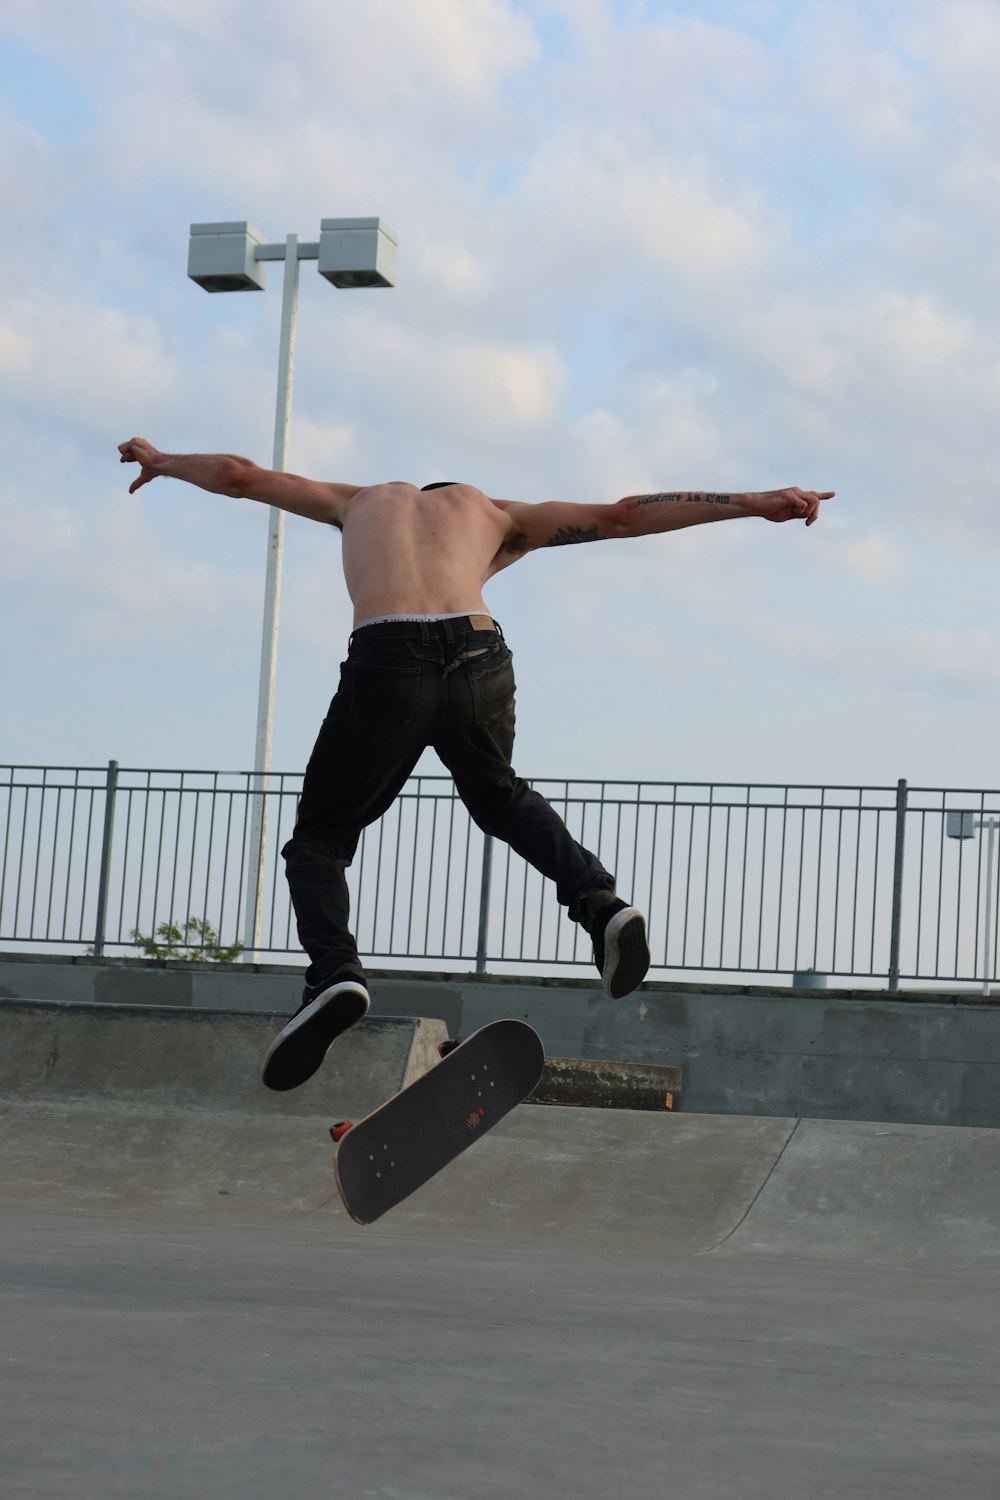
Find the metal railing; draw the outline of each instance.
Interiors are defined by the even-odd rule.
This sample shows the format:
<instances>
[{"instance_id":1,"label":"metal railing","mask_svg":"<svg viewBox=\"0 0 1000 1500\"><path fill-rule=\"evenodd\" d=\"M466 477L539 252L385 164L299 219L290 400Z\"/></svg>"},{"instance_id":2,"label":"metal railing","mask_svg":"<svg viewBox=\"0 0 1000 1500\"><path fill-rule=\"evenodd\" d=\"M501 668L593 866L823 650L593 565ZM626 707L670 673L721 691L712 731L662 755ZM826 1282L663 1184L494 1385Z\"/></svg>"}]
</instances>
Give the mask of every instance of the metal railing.
<instances>
[{"instance_id":1,"label":"metal railing","mask_svg":"<svg viewBox=\"0 0 1000 1500\"><path fill-rule=\"evenodd\" d=\"M619 891L647 913L655 976L695 971L723 976L784 976L809 969L848 980L989 982L997 968L997 926L987 904L989 840L975 835L1000 813L1000 793L897 787L868 788L549 780L531 782L552 803L574 835L616 873ZM113 761L103 768L0 767L0 944L136 952L134 934L153 935L162 924L182 925L191 915L209 923L226 945L239 943L248 896L253 773L122 769ZM391 810L363 834L349 878L358 948L368 960L520 972L592 966L589 939L564 916L542 877L472 823L447 776L413 777ZM301 775L271 773L266 803L268 861L261 916L261 958L300 953L278 851L293 827Z\"/></svg>"}]
</instances>

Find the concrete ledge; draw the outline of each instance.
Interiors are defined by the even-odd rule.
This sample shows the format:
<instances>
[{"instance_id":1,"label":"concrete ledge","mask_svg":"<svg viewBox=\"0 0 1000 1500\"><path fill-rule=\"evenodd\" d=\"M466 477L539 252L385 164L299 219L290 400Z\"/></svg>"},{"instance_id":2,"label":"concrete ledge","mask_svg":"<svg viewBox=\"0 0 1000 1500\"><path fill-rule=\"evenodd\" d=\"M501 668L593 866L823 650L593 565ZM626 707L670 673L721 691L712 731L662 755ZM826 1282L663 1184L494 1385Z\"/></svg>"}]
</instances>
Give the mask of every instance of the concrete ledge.
<instances>
[{"instance_id":1,"label":"concrete ledge","mask_svg":"<svg viewBox=\"0 0 1000 1500\"><path fill-rule=\"evenodd\" d=\"M447 1031L439 1021L416 1018L365 1020L343 1037L325 1067L305 1085L287 1093L274 1093L259 1083L263 1054L285 1017L276 1015L195 1011L148 1006L66 1004L4 1000L0 1002L0 1098L38 1102L73 1099L160 1108L250 1112L260 1118L329 1116L339 1118L364 1115L432 1065Z\"/></svg>"}]
</instances>

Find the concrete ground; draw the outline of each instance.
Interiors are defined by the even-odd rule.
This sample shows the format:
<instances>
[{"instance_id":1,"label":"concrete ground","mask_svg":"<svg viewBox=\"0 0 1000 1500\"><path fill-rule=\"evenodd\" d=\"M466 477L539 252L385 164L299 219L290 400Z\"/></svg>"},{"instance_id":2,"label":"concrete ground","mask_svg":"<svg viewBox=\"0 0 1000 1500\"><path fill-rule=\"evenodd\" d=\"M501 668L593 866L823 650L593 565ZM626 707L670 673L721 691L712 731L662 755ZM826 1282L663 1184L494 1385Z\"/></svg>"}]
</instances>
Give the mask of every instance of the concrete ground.
<instances>
[{"instance_id":1,"label":"concrete ground","mask_svg":"<svg viewBox=\"0 0 1000 1500\"><path fill-rule=\"evenodd\" d=\"M93 1497L377 1497L381 1500L464 1500L525 1495L550 1500L678 1494L693 1500L942 1500L992 1500L1000 1494L1000 1327L995 1270L893 1267L760 1254L663 1255L591 1244L492 1243L459 1235L398 1235L331 1222L248 1226L8 1209L2 1214L3 1396L0 1429L4 1495L21 1500Z\"/></svg>"},{"instance_id":2,"label":"concrete ground","mask_svg":"<svg viewBox=\"0 0 1000 1500\"><path fill-rule=\"evenodd\" d=\"M181 1095L170 1082L177 1057L190 1058L192 1027L150 1016L114 1033L117 1065L107 1057L99 1015L35 1018L0 1016L0 1328L0 1492L14 1500L288 1496L434 1500L529 1496L541 1500L631 1500L667 1494L705 1500L1000 1500L1000 1134L976 1129L523 1107L406 1205L366 1230L348 1220L335 1194L321 1090L309 1113L254 1109L238 1032L201 1027L204 1088ZM391 1055L393 1077L408 1066L403 1042L382 1027L328 1061L331 1094L388 1087L373 1071L375 1053ZM146 1098L106 1083L129 1046L139 1055L146 1037ZM228 1094L225 1061L240 1057Z\"/></svg>"}]
</instances>

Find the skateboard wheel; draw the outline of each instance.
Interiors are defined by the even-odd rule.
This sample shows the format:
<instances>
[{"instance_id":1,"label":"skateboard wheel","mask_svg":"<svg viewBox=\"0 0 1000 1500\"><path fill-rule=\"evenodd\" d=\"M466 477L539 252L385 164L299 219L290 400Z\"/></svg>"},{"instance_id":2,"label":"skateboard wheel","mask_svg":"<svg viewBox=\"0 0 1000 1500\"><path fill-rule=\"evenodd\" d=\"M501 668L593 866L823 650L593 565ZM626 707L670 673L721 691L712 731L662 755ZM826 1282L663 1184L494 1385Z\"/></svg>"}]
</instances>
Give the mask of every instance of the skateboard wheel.
<instances>
[{"instance_id":1,"label":"skateboard wheel","mask_svg":"<svg viewBox=\"0 0 1000 1500\"><path fill-rule=\"evenodd\" d=\"M353 1121L342 1121L335 1124L330 1127L330 1134L335 1143L339 1143L342 1138L353 1126Z\"/></svg>"},{"instance_id":2,"label":"skateboard wheel","mask_svg":"<svg viewBox=\"0 0 1000 1500\"><path fill-rule=\"evenodd\" d=\"M454 1038L444 1041L438 1045L438 1051L439 1057L443 1059L461 1045L462 1038Z\"/></svg>"}]
</instances>

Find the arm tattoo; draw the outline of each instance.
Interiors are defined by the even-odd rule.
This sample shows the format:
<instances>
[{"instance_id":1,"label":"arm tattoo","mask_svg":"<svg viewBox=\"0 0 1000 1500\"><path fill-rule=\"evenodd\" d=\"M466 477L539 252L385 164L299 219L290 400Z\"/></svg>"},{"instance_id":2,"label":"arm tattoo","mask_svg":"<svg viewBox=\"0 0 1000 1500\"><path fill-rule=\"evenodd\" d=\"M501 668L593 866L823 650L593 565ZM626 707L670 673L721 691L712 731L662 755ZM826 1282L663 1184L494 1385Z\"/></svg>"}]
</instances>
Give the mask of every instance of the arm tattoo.
<instances>
[{"instance_id":1,"label":"arm tattoo","mask_svg":"<svg viewBox=\"0 0 1000 1500\"><path fill-rule=\"evenodd\" d=\"M598 528L596 524L587 530L574 526L567 526L560 529L551 537L547 545L551 547L555 546L589 542L598 540Z\"/></svg>"},{"instance_id":2,"label":"arm tattoo","mask_svg":"<svg viewBox=\"0 0 1000 1500\"><path fill-rule=\"evenodd\" d=\"M648 505L666 503L705 503L719 505L728 505L732 502L730 494L703 492L658 492L635 497L635 504L640 505Z\"/></svg>"}]
</instances>

